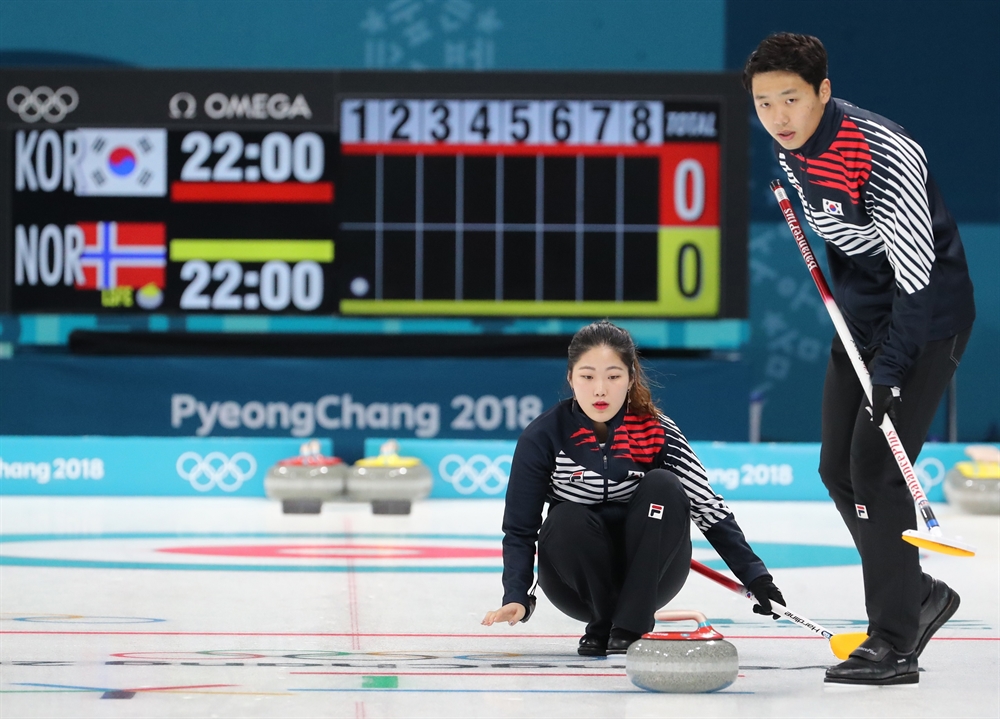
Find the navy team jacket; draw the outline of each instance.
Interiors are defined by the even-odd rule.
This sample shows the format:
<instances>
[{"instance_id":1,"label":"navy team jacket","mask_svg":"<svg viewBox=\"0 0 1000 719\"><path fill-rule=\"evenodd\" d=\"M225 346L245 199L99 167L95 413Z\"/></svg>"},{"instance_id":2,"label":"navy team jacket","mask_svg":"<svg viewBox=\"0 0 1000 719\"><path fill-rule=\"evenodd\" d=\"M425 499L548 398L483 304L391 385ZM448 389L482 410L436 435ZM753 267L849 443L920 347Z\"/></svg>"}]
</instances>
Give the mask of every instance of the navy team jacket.
<instances>
[{"instance_id":1,"label":"navy team jacket","mask_svg":"<svg viewBox=\"0 0 1000 719\"><path fill-rule=\"evenodd\" d=\"M930 175L923 149L896 123L838 99L830 99L815 134L799 149L791 152L774 143L776 158L800 196L807 223L825 240L834 296L860 348L873 352L882 349L873 366L872 383L897 387L928 341L944 339L972 327L975 316L973 290L958 229Z\"/></svg>"},{"instance_id":2,"label":"navy team jacket","mask_svg":"<svg viewBox=\"0 0 1000 719\"><path fill-rule=\"evenodd\" d=\"M602 446L596 438L592 422L573 399L562 401L539 416L520 434L512 461L503 522L503 604L517 601L529 609L528 593L533 581L535 552L544 504L571 501L586 504L628 501L646 472L662 467L676 474L690 500L693 521L744 585L768 573L763 563L752 551L726 502L709 486L706 471L675 423L664 415L640 417L626 413L625 406L608 425L608 441Z\"/></svg>"}]
</instances>

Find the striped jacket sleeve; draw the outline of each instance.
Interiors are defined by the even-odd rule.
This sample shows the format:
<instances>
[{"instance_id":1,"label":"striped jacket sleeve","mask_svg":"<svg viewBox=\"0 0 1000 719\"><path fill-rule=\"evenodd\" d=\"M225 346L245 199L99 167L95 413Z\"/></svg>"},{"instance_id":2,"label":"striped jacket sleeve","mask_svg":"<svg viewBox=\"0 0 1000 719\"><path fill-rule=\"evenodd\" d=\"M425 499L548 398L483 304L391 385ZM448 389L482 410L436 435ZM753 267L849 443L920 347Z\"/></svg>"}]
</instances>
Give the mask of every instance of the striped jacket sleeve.
<instances>
[{"instance_id":1,"label":"striped jacket sleeve","mask_svg":"<svg viewBox=\"0 0 1000 719\"><path fill-rule=\"evenodd\" d=\"M873 221L895 276L896 291L888 333L881 354L875 363L872 380L875 384L898 385L926 342L933 298L929 286L935 258L935 243L928 190L928 169L924 151L914 140L871 119L855 117L855 121L867 141L871 155L872 171L864 189L866 208Z\"/></svg>"},{"instance_id":2,"label":"striped jacket sleeve","mask_svg":"<svg viewBox=\"0 0 1000 719\"><path fill-rule=\"evenodd\" d=\"M692 520L733 572L745 586L757 578L768 574L766 567L749 545L731 510L720 495L715 492L709 483L705 468L676 424L668 417L661 414L659 418L665 432L665 443L660 455L661 467L672 472L678 477L685 492L690 500Z\"/></svg>"},{"instance_id":3,"label":"striped jacket sleeve","mask_svg":"<svg viewBox=\"0 0 1000 719\"><path fill-rule=\"evenodd\" d=\"M662 453L663 467L677 475L691 503L691 512L693 521L702 532L706 532L717 522L732 514L722 497L714 491L709 483L706 470L677 425L668 417L661 414L659 418L665 432L665 443Z\"/></svg>"}]
</instances>

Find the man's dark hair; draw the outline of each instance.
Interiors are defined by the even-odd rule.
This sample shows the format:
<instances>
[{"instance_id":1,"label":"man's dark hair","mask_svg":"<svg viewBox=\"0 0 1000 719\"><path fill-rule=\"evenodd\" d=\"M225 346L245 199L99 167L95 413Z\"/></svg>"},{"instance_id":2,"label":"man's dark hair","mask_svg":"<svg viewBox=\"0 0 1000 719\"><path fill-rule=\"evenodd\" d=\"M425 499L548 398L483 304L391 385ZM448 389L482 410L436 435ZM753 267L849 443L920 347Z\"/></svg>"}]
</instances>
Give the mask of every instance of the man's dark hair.
<instances>
[{"instance_id":1,"label":"man's dark hair","mask_svg":"<svg viewBox=\"0 0 1000 719\"><path fill-rule=\"evenodd\" d=\"M756 74L775 71L795 73L811 84L818 95L822 81L827 78L828 60L826 51L821 41L813 36L790 33L776 33L765 38L749 56L744 67L742 81L746 90L752 94L752 81Z\"/></svg>"}]
</instances>

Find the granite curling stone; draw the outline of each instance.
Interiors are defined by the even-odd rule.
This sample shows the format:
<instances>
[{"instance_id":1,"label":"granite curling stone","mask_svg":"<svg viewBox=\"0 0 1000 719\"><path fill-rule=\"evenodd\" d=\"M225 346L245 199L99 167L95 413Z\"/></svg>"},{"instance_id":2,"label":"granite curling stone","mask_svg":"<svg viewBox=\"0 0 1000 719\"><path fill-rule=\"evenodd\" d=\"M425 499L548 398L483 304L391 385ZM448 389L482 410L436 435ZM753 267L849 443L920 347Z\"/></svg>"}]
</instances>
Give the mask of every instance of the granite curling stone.
<instances>
[{"instance_id":1,"label":"granite curling stone","mask_svg":"<svg viewBox=\"0 0 1000 719\"><path fill-rule=\"evenodd\" d=\"M360 459L349 470L346 480L346 492L349 499L354 501L371 502L374 514L410 514L412 501L427 497L432 490L433 478L428 467L415 457L402 457L398 455L399 445L395 440L390 440L381 445L379 456Z\"/></svg>"},{"instance_id":2,"label":"granite curling stone","mask_svg":"<svg viewBox=\"0 0 1000 719\"><path fill-rule=\"evenodd\" d=\"M322 455L318 440L309 440L301 446L299 456L281 460L271 467L265 475L264 484L266 497L281 500L283 513L315 514L320 512L323 502L344 498L347 468L343 460L337 457Z\"/></svg>"},{"instance_id":3,"label":"granite curling stone","mask_svg":"<svg viewBox=\"0 0 1000 719\"><path fill-rule=\"evenodd\" d=\"M626 657L626 674L636 686L650 691L674 693L698 693L718 691L732 684L737 678L739 666L737 650L734 645L724 640L723 636L713 629L702 612L684 610L663 610L654 615L657 621L695 620L698 624L697 629L689 632L650 632L629 646Z\"/></svg>"},{"instance_id":4,"label":"granite curling stone","mask_svg":"<svg viewBox=\"0 0 1000 719\"><path fill-rule=\"evenodd\" d=\"M965 452L973 461L958 462L946 475L943 485L945 497L950 504L956 505L966 512L977 514L1000 514L1000 449L990 445L974 445L966 448Z\"/></svg>"}]
</instances>

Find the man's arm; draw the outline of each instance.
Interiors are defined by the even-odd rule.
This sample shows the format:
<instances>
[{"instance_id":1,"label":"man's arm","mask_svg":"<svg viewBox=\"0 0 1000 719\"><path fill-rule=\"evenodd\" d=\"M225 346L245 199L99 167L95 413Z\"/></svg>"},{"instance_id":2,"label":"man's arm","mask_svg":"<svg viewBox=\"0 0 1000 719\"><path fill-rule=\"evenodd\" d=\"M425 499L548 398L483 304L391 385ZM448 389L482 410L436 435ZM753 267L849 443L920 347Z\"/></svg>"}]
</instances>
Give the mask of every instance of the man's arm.
<instances>
[{"instance_id":1,"label":"man's arm","mask_svg":"<svg viewBox=\"0 0 1000 719\"><path fill-rule=\"evenodd\" d=\"M872 171L864 193L865 201L894 272L896 289L888 332L873 368L872 381L875 385L898 386L926 343L932 300L930 282L935 256L934 240L927 188L928 169L924 152L916 142L871 120L855 119L869 143L872 161Z\"/></svg>"}]
</instances>

